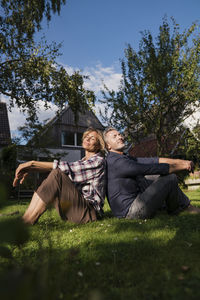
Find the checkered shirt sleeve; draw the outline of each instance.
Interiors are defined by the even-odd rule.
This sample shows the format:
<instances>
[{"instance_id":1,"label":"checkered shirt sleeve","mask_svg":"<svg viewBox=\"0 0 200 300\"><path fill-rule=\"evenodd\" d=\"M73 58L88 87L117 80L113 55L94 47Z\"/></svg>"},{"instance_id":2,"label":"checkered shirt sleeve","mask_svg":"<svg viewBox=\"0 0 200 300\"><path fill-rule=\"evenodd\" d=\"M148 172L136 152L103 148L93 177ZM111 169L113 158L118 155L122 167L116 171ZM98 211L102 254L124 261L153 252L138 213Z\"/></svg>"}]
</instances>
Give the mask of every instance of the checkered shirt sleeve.
<instances>
[{"instance_id":1,"label":"checkered shirt sleeve","mask_svg":"<svg viewBox=\"0 0 200 300\"><path fill-rule=\"evenodd\" d=\"M105 198L105 161L101 154L97 153L87 160L84 159L69 163L65 161L60 161L58 164L58 161L54 161L53 168L59 168L68 175L71 180L73 181L77 188L82 194L86 200L90 202L99 213L102 210Z\"/></svg>"}]
</instances>

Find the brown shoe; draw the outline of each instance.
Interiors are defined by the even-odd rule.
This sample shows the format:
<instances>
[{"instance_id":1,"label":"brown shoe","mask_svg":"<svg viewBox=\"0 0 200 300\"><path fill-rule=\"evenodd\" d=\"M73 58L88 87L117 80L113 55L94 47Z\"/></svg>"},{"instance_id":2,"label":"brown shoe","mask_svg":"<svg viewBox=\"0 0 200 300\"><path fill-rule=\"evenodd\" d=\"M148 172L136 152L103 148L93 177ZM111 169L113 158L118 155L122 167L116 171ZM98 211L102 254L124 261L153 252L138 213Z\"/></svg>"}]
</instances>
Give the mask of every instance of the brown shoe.
<instances>
[{"instance_id":1,"label":"brown shoe","mask_svg":"<svg viewBox=\"0 0 200 300\"><path fill-rule=\"evenodd\" d=\"M184 211L189 213L192 214L199 214L200 212L200 208L192 206L193 205L189 205Z\"/></svg>"}]
</instances>

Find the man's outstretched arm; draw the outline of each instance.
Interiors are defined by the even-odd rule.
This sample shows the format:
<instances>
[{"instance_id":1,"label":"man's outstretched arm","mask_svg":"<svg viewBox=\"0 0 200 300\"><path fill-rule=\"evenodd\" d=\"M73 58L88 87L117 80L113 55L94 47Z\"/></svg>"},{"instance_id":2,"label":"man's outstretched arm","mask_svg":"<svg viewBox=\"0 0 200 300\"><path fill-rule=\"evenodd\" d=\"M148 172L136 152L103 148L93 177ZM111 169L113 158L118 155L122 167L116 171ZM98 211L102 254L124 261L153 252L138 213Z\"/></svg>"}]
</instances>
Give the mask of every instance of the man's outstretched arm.
<instances>
[{"instance_id":1,"label":"man's outstretched arm","mask_svg":"<svg viewBox=\"0 0 200 300\"><path fill-rule=\"evenodd\" d=\"M192 161L179 159L163 158L159 158L159 163L165 163L169 164L169 173L172 173L184 170L187 170L189 172L193 172L194 170L194 163Z\"/></svg>"}]
</instances>

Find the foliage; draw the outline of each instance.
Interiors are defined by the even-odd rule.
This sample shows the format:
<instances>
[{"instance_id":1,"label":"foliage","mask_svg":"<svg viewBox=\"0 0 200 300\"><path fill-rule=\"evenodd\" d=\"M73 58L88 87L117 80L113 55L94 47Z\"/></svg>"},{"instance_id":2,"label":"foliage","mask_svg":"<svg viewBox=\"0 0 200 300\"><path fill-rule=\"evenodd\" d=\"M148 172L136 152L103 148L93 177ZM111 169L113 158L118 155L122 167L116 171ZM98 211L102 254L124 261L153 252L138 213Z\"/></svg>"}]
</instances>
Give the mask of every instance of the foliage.
<instances>
[{"instance_id":1,"label":"foliage","mask_svg":"<svg viewBox=\"0 0 200 300\"><path fill-rule=\"evenodd\" d=\"M179 152L181 153L181 151L184 155L186 159L193 160L195 164L197 169L199 169L200 167L200 155L199 151L200 147L200 125L198 124L191 130L187 129L183 138L181 141L179 148Z\"/></svg>"},{"instance_id":2,"label":"foliage","mask_svg":"<svg viewBox=\"0 0 200 300\"><path fill-rule=\"evenodd\" d=\"M13 182L16 167L17 149L17 145L13 143L8 146L3 148L1 152L0 159L0 181L2 185L2 190L3 188L5 195L6 193L6 197L8 197L13 193L12 184L12 180Z\"/></svg>"},{"instance_id":3,"label":"foliage","mask_svg":"<svg viewBox=\"0 0 200 300\"><path fill-rule=\"evenodd\" d=\"M78 225L61 221L54 210L48 210L40 219L37 225L25 228L29 230L29 237L24 244L25 237L20 245L11 241L4 242L0 239L2 245L10 251L11 258L5 251L0 252L0 297L5 300L10 299L30 300L35 299L70 299L97 300L147 299L152 300L161 299L166 300L171 299L175 300L199 299L200 295L199 288L200 271L199 252L200 241L199 236L200 227L199 216L185 213L178 216L169 216L165 213L159 213L151 220L135 220L117 219L112 216L106 202L105 219L84 225ZM6 213L18 209L21 215L27 207L27 203L17 204L9 201L2 211ZM193 204L199 205L200 191L188 192ZM10 234L15 223L8 225ZM5 217L0 217L0 224L6 221ZM16 217L6 217L11 223Z\"/></svg>"},{"instance_id":4,"label":"foliage","mask_svg":"<svg viewBox=\"0 0 200 300\"><path fill-rule=\"evenodd\" d=\"M7 168L12 170L15 169L16 161L17 151L16 147L18 146L14 143L9 145L8 146L3 148L1 153L2 165L3 168Z\"/></svg>"},{"instance_id":5,"label":"foliage","mask_svg":"<svg viewBox=\"0 0 200 300\"><path fill-rule=\"evenodd\" d=\"M153 40L152 34L148 31L143 32L138 51L135 51L129 44L125 51L125 59L121 61L122 73L122 80L118 92L108 90L105 86L103 93L104 98L102 102L107 105L106 110L102 115L107 122L119 128L125 128L129 136L135 139L139 139L153 133L156 137L158 145L158 155L165 154L165 142L177 129L188 116L190 116L199 104L200 94L199 68L200 54L200 40L198 30L198 25L195 23L181 34L179 31L179 27L172 18L172 33L166 17L164 18L155 42Z\"/></svg>"},{"instance_id":6,"label":"foliage","mask_svg":"<svg viewBox=\"0 0 200 300\"><path fill-rule=\"evenodd\" d=\"M15 105L24 112L27 111L31 120L37 119L37 111L41 104L39 100L44 102L47 109L51 102L61 108L68 102L77 117L76 111L85 110L88 104L93 104L95 99L93 92L86 90L83 86L84 81L87 77L80 74L79 72L69 75L63 66L59 65L55 60L59 55L61 44L58 45L53 43L49 46L43 37L37 44L34 40L34 35L36 31L41 29L41 22L44 15L49 22L52 13L60 12L61 6L66 0L22 0L18 1L12 0L5 1L0 1L3 13L0 19L0 93L8 97L10 101L10 109Z\"/></svg>"},{"instance_id":7,"label":"foliage","mask_svg":"<svg viewBox=\"0 0 200 300\"><path fill-rule=\"evenodd\" d=\"M66 3L66 0L17 0L19 1L13 0L1 0L0 3L4 13L1 17L1 22L4 23L4 27L10 28L10 32L15 30L18 36L27 36L28 38L32 38L35 32L41 29L41 23L44 16L49 22L51 19L51 15L56 13L60 14L61 6ZM4 38L10 39L10 37L4 36Z\"/></svg>"}]
</instances>

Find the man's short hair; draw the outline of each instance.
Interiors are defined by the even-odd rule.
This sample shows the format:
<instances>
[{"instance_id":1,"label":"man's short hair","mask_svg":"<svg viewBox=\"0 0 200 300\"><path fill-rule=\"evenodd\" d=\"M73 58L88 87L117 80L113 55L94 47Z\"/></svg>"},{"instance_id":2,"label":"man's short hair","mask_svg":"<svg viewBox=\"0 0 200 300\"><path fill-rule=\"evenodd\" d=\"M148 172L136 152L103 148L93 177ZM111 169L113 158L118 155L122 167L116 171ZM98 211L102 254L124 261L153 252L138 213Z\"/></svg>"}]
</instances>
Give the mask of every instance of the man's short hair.
<instances>
[{"instance_id":1,"label":"man's short hair","mask_svg":"<svg viewBox=\"0 0 200 300\"><path fill-rule=\"evenodd\" d=\"M106 144L107 142L107 133L114 130L118 130L117 129L111 126L110 126L106 128L103 133L103 137Z\"/></svg>"}]
</instances>

